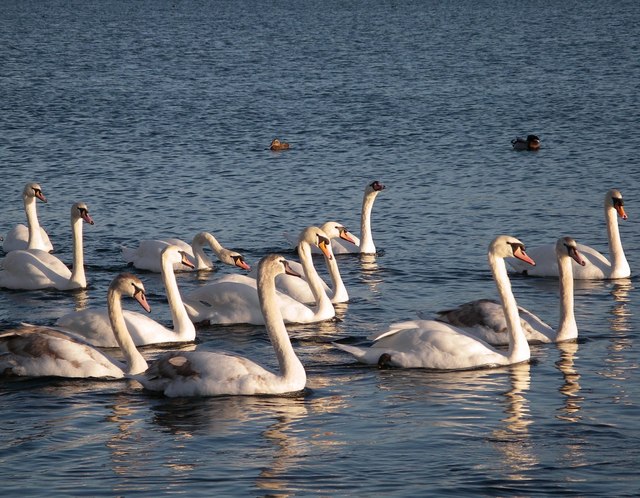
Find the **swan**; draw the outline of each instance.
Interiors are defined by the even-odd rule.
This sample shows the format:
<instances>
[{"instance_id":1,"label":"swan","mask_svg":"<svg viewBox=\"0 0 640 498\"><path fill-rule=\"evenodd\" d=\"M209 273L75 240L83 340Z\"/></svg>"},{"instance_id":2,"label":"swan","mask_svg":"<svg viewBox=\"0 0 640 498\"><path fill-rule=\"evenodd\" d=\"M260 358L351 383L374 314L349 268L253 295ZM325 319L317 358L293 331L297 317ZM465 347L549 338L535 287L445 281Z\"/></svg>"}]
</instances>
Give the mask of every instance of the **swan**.
<instances>
[{"instance_id":1,"label":"swan","mask_svg":"<svg viewBox=\"0 0 640 498\"><path fill-rule=\"evenodd\" d=\"M95 223L89 214L87 205L83 202L77 202L71 206L71 223L73 235L73 272L58 258L42 250L18 250L8 253L2 261L2 270L0 270L0 287L12 289L20 289L31 290L49 288L54 288L61 290L84 289L87 285L84 268L82 230L83 221L92 225Z\"/></svg>"},{"instance_id":2,"label":"swan","mask_svg":"<svg viewBox=\"0 0 640 498\"><path fill-rule=\"evenodd\" d=\"M46 232L39 224L37 216L36 198L47 204L47 199L43 193L42 189L38 183L27 183L24 188L22 196L27 220L28 227L23 224L19 224L12 229L6 236L3 243L3 249L5 253L15 250L24 249L37 249L49 252L53 251L53 247Z\"/></svg>"},{"instance_id":3,"label":"swan","mask_svg":"<svg viewBox=\"0 0 640 498\"><path fill-rule=\"evenodd\" d=\"M306 373L303 365L293 349L277 300L274 280L277 275L289 270L286 260L282 256L270 254L261 259L258 266L257 293L267 332L275 352L279 367L279 373L274 373L247 358L222 352L202 351L186 352L174 352L161 355L145 373L130 376L141 383L146 390L159 391L170 397L197 396L282 394L302 391L306 384Z\"/></svg>"},{"instance_id":4,"label":"swan","mask_svg":"<svg viewBox=\"0 0 640 498\"><path fill-rule=\"evenodd\" d=\"M173 329L169 329L147 316L140 313L127 310L123 312L126 325L135 345L140 346L154 344L188 342L194 341L196 336L195 326L189 318L183 305L173 268L176 263L193 266L188 260L185 253L177 246L169 245L162 252L162 276L173 321ZM85 309L66 314L57 320L56 325L64 329L69 330L80 336L93 345L99 347L119 347L112 329L107 309Z\"/></svg>"},{"instance_id":5,"label":"swan","mask_svg":"<svg viewBox=\"0 0 640 498\"><path fill-rule=\"evenodd\" d=\"M126 273L117 276L110 285L108 291L108 310L114 333L121 348L125 362L123 363L100 351L73 333L66 333L57 329L42 326L26 325L0 333L0 372L5 375L36 377L50 376L72 378L122 378L126 375L144 372L149 365L135 347L127 330L122 313L121 295L133 297L146 311L150 311L142 282L134 275Z\"/></svg>"},{"instance_id":6,"label":"swan","mask_svg":"<svg viewBox=\"0 0 640 498\"><path fill-rule=\"evenodd\" d=\"M604 196L604 208L607 227L609 246L609 251L612 261L590 246L578 244L578 248L586 264L582 266L572 263L574 279L590 279L594 280L627 278L631 274L629 264L625 256L620 237L617 216L625 220L627 219L621 192L616 189L611 189ZM537 264L535 268L527 268L517 261L509 259L507 261L516 272L531 276L550 277L557 277L559 273L555 255L555 249L553 243L533 248L528 252Z\"/></svg>"},{"instance_id":7,"label":"swan","mask_svg":"<svg viewBox=\"0 0 640 498\"><path fill-rule=\"evenodd\" d=\"M530 348L521 326L516 302L512 292L504 257L515 257L534 265L534 261L526 254L523 243L516 238L504 234L495 238L489 246L488 260L499 293L506 318L509 343L508 351L498 350L474 336L455 326L437 320L414 320L391 325L390 329L372 338L374 342L371 347L366 348L343 344L333 343L336 347L350 353L363 363L406 368L423 368L443 370L461 370L509 365L526 361L530 359Z\"/></svg>"},{"instance_id":8,"label":"swan","mask_svg":"<svg viewBox=\"0 0 640 498\"><path fill-rule=\"evenodd\" d=\"M190 318L196 323L207 322L211 324L229 325L234 324L249 324L260 325L264 324L264 318L259 308L256 279L243 275L230 274L217 279L210 283L199 288L185 296L184 303ZM277 299L285 323L311 323L332 319L335 315L335 310L322 285L323 284L313 264L311 245L319 247L328 258L333 258L329 238L319 227L308 227L299 236L298 251L305 275L315 297L316 305L312 308L282 293L277 293Z\"/></svg>"},{"instance_id":9,"label":"swan","mask_svg":"<svg viewBox=\"0 0 640 498\"><path fill-rule=\"evenodd\" d=\"M518 137L510 142L515 150L538 150L540 147L540 140L538 136L530 134L526 138Z\"/></svg>"},{"instance_id":10,"label":"swan","mask_svg":"<svg viewBox=\"0 0 640 498\"><path fill-rule=\"evenodd\" d=\"M289 275L283 274L276 277L276 286L277 290L303 303L315 303L315 297L307 281L303 278L299 278ZM336 258L324 258L327 265L332 283L331 288L323 282L323 286L332 303L343 303L349 301L349 295L342 279ZM345 226L335 221L328 221L319 228L332 240L339 238L348 242L354 242L353 236ZM288 260L288 262L293 271L304 276L304 270L300 262ZM251 271L248 276L255 276Z\"/></svg>"},{"instance_id":11,"label":"swan","mask_svg":"<svg viewBox=\"0 0 640 498\"><path fill-rule=\"evenodd\" d=\"M344 254L355 254L359 253L366 254L376 254L376 248L372 238L371 224L371 213L374 201L379 193L387 187L378 181L373 181L365 186L361 212L361 239L351 233L353 241L337 239L332 239L332 250L335 255ZM297 240L287 233L283 235L294 247L297 243ZM313 253L318 253L318 250L313 249Z\"/></svg>"},{"instance_id":12,"label":"swan","mask_svg":"<svg viewBox=\"0 0 640 498\"><path fill-rule=\"evenodd\" d=\"M214 270L214 265L210 258L206 255L203 248L205 244L209 245L219 259L226 264L249 270L250 268L240 253L224 248L210 232L199 232L194 236L191 245L179 239L171 238L163 239L141 240L137 248L120 247L124 261L138 269L154 272L161 272L161 262L160 253L169 245L179 246L186 254L193 266L185 268L180 262L174 263L174 271L191 271Z\"/></svg>"},{"instance_id":13,"label":"swan","mask_svg":"<svg viewBox=\"0 0 640 498\"><path fill-rule=\"evenodd\" d=\"M555 252L560 270L559 281L560 303L560 322L558 328L554 329L534 314L523 308L519 307L520 322L528 341L545 343L562 342L576 339L578 335L578 330L574 314L573 295L574 284L571 260L575 260L580 266L585 264L580 254L575 240L570 237L560 237L555 244ZM493 345L507 345L509 340L506 331L506 326L505 314L500 304L493 300L482 299L463 304L457 308L438 312L438 320L454 325Z\"/></svg>"}]
</instances>

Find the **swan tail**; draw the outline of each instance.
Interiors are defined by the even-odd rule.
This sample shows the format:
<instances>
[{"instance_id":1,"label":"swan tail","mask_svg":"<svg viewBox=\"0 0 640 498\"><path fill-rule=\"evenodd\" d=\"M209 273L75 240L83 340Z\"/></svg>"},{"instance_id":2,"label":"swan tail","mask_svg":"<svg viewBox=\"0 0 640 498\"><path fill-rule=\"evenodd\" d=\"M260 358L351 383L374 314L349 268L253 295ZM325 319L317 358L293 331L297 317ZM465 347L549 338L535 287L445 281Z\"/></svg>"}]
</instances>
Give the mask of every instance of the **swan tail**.
<instances>
[{"instance_id":1,"label":"swan tail","mask_svg":"<svg viewBox=\"0 0 640 498\"><path fill-rule=\"evenodd\" d=\"M123 259L128 263L132 263L135 257L135 249L132 249L123 245L120 245L119 248L121 252Z\"/></svg>"}]
</instances>

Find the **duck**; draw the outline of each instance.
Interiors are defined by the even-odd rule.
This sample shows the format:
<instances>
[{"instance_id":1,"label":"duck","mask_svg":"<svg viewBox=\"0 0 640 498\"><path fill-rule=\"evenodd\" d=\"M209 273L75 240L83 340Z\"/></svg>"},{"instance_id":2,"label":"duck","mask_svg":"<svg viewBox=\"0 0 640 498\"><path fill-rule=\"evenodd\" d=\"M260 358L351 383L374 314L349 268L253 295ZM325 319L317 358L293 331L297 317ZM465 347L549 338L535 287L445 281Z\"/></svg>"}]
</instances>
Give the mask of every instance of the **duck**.
<instances>
[{"instance_id":1,"label":"duck","mask_svg":"<svg viewBox=\"0 0 640 498\"><path fill-rule=\"evenodd\" d=\"M289 149L290 147L289 143L285 142L281 142L279 139L275 138L271 141L270 148L270 150L274 151L278 151L285 150Z\"/></svg>"},{"instance_id":2,"label":"duck","mask_svg":"<svg viewBox=\"0 0 640 498\"><path fill-rule=\"evenodd\" d=\"M352 233L350 235L352 240L333 238L331 242L332 250L335 255L352 254L376 254L377 250L373 240L371 225L371 214L374 202L378 194L386 188L384 184L377 180L365 184L360 217L360 238ZM294 247L298 241L285 232L285 237ZM318 249L314 248L313 253L319 253Z\"/></svg>"},{"instance_id":3,"label":"duck","mask_svg":"<svg viewBox=\"0 0 640 498\"><path fill-rule=\"evenodd\" d=\"M76 202L71 207L70 213L73 238L73 261L71 270L60 259L44 250L35 249L15 250L8 253L0 264L2 268L0 272L0 287L11 289L31 290L53 288L60 290L68 290L83 289L87 287L86 275L84 269L83 246L83 222L94 225L94 221L90 215L88 205L83 202Z\"/></svg>"},{"instance_id":4,"label":"duck","mask_svg":"<svg viewBox=\"0 0 640 498\"><path fill-rule=\"evenodd\" d=\"M390 325L388 330L370 338L374 343L369 347L364 347L333 342L336 347L353 355L359 362L385 368L421 368L437 370L462 370L490 368L521 363L530 360L530 348L522 328L515 298L512 292L504 258L515 257L535 266L535 262L526 254L524 243L511 235L499 235L489 244L488 261L499 293L507 324L508 350L497 349L486 342L453 325L437 320L413 320Z\"/></svg>"},{"instance_id":5,"label":"duck","mask_svg":"<svg viewBox=\"0 0 640 498\"><path fill-rule=\"evenodd\" d=\"M120 246L122 256L127 264L141 270L159 273L162 269L160 254L169 245L179 246L186 254L192 265L186 266L179 262L174 264L174 271L211 271L215 269L214 264L204 251L204 247L207 243L222 263L250 271L250 266L245 260L241 253L224 248L210 232L202 231L193 236L191 244L176 238L141 240L136 248L131 248L124 246Z\"/></svg>"},{"instance_id":6,"label":"duck","mask_svg":"<svg viewBox=\"0 0 640 498\"><path fill-rule=\"evenodd\" d=\"M3 246L3 250L6 254L11 251L22 249L36 249L48 252L53 251L53 246L45 229L40 226L37 215L36 199L46 203L48 202L39 183L30 182L25 185L22 195L24 207L27 219L27 227L23 224L18 224L4 237Z\"/></svg>"},{"instance_id":7,"label":"duck","mask_svg":"<svg viewBox=\"0 0 640 498\"><path fill-rule=\"evenodd\" d=\"M581 255L576 242L572 237L564 236L556 240L555 249L558 266L560 270L559 279L560 307L560 321L558 327L554 329L535 314L522 307L518 307L521 326L529 343L555 343L575 340L578 336L578 329L574 313L574 288L572 264L572 260L582 266L586 265ZM494 300L486 299L480 299L463 304L453 309L444 310L437 312L437 319L455 326L493 345L507 345L509 340L504 310L500 304Z\"/></svg>"},{"instance_id":8,"label":"duck","mask_svg":"<svg viewBox=\"0 0 640 498\"><path fill-rule=\"evenodd\" d=\"M123 313L128 332L136 347L152 345L192 342L196 339L196 330L183 305L174 270L174 266L178 263L188 267L193 266L186 253L177 246L169 245L161 252L162 270L162 277L172 318L173 328L168 328L149 317L138 312L126 310ZM65 314L56 321L56 325L64 330L71 331L80 336L94 346L106 348L115 348L119 346L113 331L108 309L94 309L86 309Z\"/></svg>"},{"instance_id":9,"label":"duck","mask_svg":"<svg viewBox=\"0 0 640 498\"><path fill-rule=\"evenodd\" d=\"M628 278L632 273L624 252L619 231L618 219L627 220L627 216L622 195L618 189L610 189L604 195L604 209L608 238L610 260L593 247L581 244L577 246L585 262L584 266L572 262L573 278L580 280L602 280ZM506 259L513 272L529 276L546 277L558 277L559 271L555 254L555 249L553 243L530 248L529 254L537 263L536 268L526 267L516 260Z\"/></svg>"},{"instance_id":10,"label":"duck","mask_svg":"<svg viewBox=\"0 0 640 498\"><path fill-rule=\"evenodd\" d=\"M230 274L219 278L191 292L184 297L184 304L191 320L197 324L226 325L241 324L264 325L264 316L260 311L257 290L257 280L246 275ZM318 227L310 226L301 232L298 247L298 251L306 279L310 286L315 297L315 305L310 307L285 294L277 292L277 300L285 323L312 323L329 320L335 318L335 309L323 287L323 283L314 266L311 251L311 245L318 246L327 258L333 258L329 237Z\"/></svg>"},{"instance_id":11,"label":"duck","mask_svg":"<svg viewBox=\"0 0 640 498\"><path fill-rule=\"evenodd\" d=\"M108 288L107 303L112 329L124 357L124 363L101 351L75 334L50 327L27 324L0 333L0 375L7 376L120 379L128 375L143 373L148 369L148 363L134 345L128 333L122 312L121 297L125 296L134 298L147 312L152 311L146 299L144 286L138 277L129 273L122 273L115 277Z\"/></svg>"},{"instance_id":12,"label":"duck","mask_svg":"<svg viewBox=\"0 0 640 498\"><path fill-rule=\"evenodd\" d=\"M515 150L530 150L535 151L540 148L540 140L538 136L531 134L526 137L527 138L517 137L510 142Z\"/></svg>"},{"instance_id":13,"label":"duck","mask_svg":"<svg viewBox=\"0 0 640 498\"><path fill-rule=\"evenodd\" d=\"M248 358L224 352L208 351L172 352L161 355L155 360L148 370L143 373L129 376L141 384L145 390L161 393L168 397L202 397L228 395L278 395L301 392L306 387L306 372L291 343L278 302L275 284L275 276L287 272L293 275L284 256L269 253L258 262L257 293L264 324L275 353L279 371L272 371Z\"/></svg>"}]
</instances>

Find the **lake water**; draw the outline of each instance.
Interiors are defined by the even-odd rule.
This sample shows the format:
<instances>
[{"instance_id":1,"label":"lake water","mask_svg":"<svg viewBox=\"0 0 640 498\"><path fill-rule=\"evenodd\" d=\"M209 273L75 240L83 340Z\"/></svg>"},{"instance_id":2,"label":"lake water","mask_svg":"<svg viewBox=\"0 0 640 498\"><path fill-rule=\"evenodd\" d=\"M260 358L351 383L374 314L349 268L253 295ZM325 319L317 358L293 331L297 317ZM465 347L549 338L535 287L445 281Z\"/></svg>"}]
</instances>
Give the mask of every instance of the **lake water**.
<instances>
[{"instance_id":1,"label":"lake water","mask_svg":"<svg viewBox=\"0 0 640 498\"><path fill-rule=\"evenodd\" d=\"M38 205L38 215L63 261L71 261L68 210L73 201L86 200L96 224L83 230L89 288L81 293L0 291L0 323L5 329L22 321L49 324L75 307L103 305L109 280L125 268L117 246L167 235L189 240L200 230L212 231L223 244L242 252L253 266L268 251L294 256L281 233L336 219L358 234L363 185L377 178L387 186L372 209L377 256L338 258L351 301L338 307L340 321L288 328L308 373L308 389L301 397L170 399L146 394L134 383L42 379L0 381L0 475L4 496L531 496L535 495L630 496L640 493L640 422L638 269L640 265L640 170L636 139L640 109L640 12L636 2L466 2L428 1L314 2L3 1L0 19L0 148L2 200L0 234L25 219L20 194L26 181L39 181L50 202ZM602 203L606 190L620 188L629 218L619 227L633 276L622 281L577 283L575 301L580 337L576 344L533 346L531 363L510 368L462 373L386 370L364 367L329 344L336 339L357 342L390 324L480 297L497 297L485 259L488 242L498 233L510 233L533 247L567 234L608 254ZM273 352L261 327L236 326L199 328L198 349L227 349L275 367ZM517 301L555 325L558 319L558 294L555 280L512 278ZM160 276L141 272L156 321L171 323ZM510 140L529 133L539 134L543 146L537 153L512 151ZM181 274L178 281L184 295L215 275ZM274 136L293 144L290 151L274 154L267 147ZM216 276L237 270L220 266Z\"/></svg>"}]
</instances>

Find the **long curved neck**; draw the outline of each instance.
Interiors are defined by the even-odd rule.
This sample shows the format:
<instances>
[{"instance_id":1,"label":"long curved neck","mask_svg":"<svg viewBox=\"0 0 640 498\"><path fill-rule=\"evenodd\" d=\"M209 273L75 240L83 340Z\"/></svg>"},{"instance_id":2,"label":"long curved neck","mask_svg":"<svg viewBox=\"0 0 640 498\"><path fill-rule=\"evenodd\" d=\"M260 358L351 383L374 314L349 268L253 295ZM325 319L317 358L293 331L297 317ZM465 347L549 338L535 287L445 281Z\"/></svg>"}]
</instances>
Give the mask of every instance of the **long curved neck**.
<instances>
[{"instance_id":1,"label":"long curved neck","mask_svg":"<svg viewBox=\"0 0 640 498\"><path fill-rule=\"evenodd\" d=\"M28 229L28 249L39 249L43 247L43 242L39 222L37 216L36 197L24 196L24 206L27 219Z\"/></svg>"},{"instance_id":2,"label":"long curved neck","mask_svg":"<svg viewBox=\"0 0 640 498\"><path fill-rule=\"evenodd\" d=\"M264 318L265 326L276 355L280 369L280 377L285 381L296 379L306 379L306 375L304 367L294 351L279 307L276 300L276 290L274 277L270 275L265 275L259 274L257 282L257 288L261 308Z\"/></svg>"},{"instance_id":3,"label":"long curved neck","mask_svg":"<svg viewBox=\"0 0 640 498\"><path fill-rule=\"evenodd\" d=\"M83 248L83 221L80 217L72 221L73 247L73 257L72 272L69 283L73 287L85 288L87 285L84 267Z\"/></svg>"},{"instance_id":4,"label":"long curved neck","mask_svg":"<svg viewBox=\"0 0 640 498\"><path fill-rule=\"evenodd\" d=\"M559 279L560 303L560 319L555 340L559 342L574 339L579 335L574 313L574 283L571 259L566 255L558 257Z\"/></svg>"},{"instance_id":5,"label":"long curved neck","mask_svg":"<svg viewBox=\"0 0 640 498\"><path fill-rule=\"evenodd\" d=\"M364 196L363 200L361 213L360 240L360 253L376 253L376 248L374 244L371 229L371 213L374 201L378 193L377 191L373 191Z\"/></svg>"},{"instance_id":6,"label":"long curved neck","mask_svg":"<svg viewBox=\"0 0 640 498\"><path fill-rule=\"evenodd\" d=\"M522 329L516 301L512 291L505 263L503 258L498 258L489 253L489 263L502 303L509 336L509 344L508 357L511 363L515 363L528 360L530 357L530 350L529 345Z\"/></svg>"},{"instance_id":7,"label":"long curved neck","mask_svg":"<svg viewBox=\"0 0 640 498\"><path fill-rule=\"evenodd\" d=\"M628 276L630 268L623 249L618 226L617 211L612 207L608 205L605 205L605 215L607 226L609 245L609 250L611 261L611 273L610 277L614 278L622 276Z\"/></svg>"},{"instance_id":8,"label":"long curved neck","mask_svg":"<svg viewBox=\"0 0 640 498\"><path fill-rule=\"evenodd\" d=\"M194 255L196 270L204 270L213 268L213 262L206 254L203 247L205 242L208 243L212 250L218 255L222 247L214 237L210 233L205 234L199 233L194 238L192 242L192 247Z\"/></svg>"},{"instance_id":9,"label":"long curved neck","mask_svg":"<svg viewBox=\"0 0 640 498\"><path fill-rule=\"evenodd\" d=\"M335 256L331 260L324 256L326 265L327 265L332 283L333 294L331 298L331 302L345 302L349 300L348 292L344 284Z\"/></svg>"},{"instance_id":10,"label":"long curved neck","mask_svg":"<svg viewBox=\"0 0 640 498\"><path fill-rule=\"evenodd\" d=\"M137 349L127 329L122 310L120 293L110 288L108 292L107 301L108 312L110 321L116 340L120 347L125 359L126 365L124 369L126 374L135 374L143 372L148 368L147 362Z\"/></svg>"},{"instance_id":11,"label":"long curved neck","mask_svg":"<svg viewBox=\"0 0 640 498\"><path fill-rule=\"evenodd\" d=\"M176 340L191 340L195 338L195 327L193 323L190 319L183 304L175 275L172 262L167 258L163 257L161 271L163 281L167 294L167 298L172 316L173 330L176 335Z\"/></svg>"},{"instance_id":12,"label":"long curved neck","mask_svg":"<svg viewBox=\"0 0 640 498\"><path fill-rule=\"evenodd\" d=\"M311 249L308 243L304 241L301 241L298 246L298 251L305 275L307 281L316 301L316 306L315 315L323 315L333 308L331 301L324 290L321 280L314 266L312 258Z\"/></svg>"}]
</instances>

